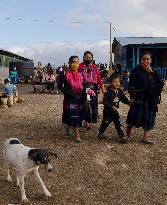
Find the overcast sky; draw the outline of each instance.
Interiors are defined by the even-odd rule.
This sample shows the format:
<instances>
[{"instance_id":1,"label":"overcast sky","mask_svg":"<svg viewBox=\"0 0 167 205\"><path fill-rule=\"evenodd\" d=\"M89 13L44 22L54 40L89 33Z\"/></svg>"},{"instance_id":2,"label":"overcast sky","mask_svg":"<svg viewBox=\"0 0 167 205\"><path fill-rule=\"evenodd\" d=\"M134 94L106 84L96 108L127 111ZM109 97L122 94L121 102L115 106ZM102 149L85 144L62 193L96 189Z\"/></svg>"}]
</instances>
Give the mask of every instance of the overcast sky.
<instances>
[{"instance_id":1,"label":"overcast sky","mask_svg":"<svg viewBox=\"0 0 167 205\"><path fill-rule=\"evenodd\" d=\"M96 62L109 62L109 24L104 22L112 22L112 27L116 30L112 32L112 37L121 36L167 36L167 28L166 24L167 14L166 10L167 6L167 0L81 0L20 0L0 0L1 5L0 22L1 31L0 46L2 48L32 59L35 63L40 61L44 64L49 62L58 65L68 62L68 58L72 55L78 55L82 61L83 52L86 50L91 50L94 54ZM83 22L79 24L71 23L76 21Z\"/></svg>"}]
</instances>

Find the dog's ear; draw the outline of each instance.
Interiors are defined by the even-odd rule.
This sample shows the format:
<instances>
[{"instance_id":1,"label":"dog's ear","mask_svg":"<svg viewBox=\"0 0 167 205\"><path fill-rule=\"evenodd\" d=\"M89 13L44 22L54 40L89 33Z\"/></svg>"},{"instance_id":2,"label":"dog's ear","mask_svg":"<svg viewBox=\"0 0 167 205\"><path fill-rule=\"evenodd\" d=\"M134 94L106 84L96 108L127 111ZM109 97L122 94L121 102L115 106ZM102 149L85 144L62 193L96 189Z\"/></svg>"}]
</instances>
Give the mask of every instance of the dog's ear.
<instances>
[{"instance_id":1,"label":"dog's ear","mask_svg":"<svg viewBox=\"0 0 167 205\"><path fill-rule=\"evenodd\" d=\"M36 161L37 154L37 150L35 149L31 149L28 154L28 158L34 161Z\"/></svg>"},{"instance_id":2,"label":"dog's ear","mask_svg":"<svg viewBox=\"0 0 167 205\"><path fill-rule=\"evenodd\" d=\"M50 153L50 155L55 157L56 158L57 158L57 154L53 151L48 152Z\"/></svg>"}]
</instances>

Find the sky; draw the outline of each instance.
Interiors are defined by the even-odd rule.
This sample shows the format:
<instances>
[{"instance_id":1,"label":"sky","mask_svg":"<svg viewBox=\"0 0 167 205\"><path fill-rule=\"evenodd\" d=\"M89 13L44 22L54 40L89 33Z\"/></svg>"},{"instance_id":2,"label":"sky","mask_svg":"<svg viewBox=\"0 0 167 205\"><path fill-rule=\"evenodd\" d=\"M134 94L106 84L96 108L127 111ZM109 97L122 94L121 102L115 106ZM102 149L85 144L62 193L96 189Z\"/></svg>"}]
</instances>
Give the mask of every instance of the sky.
<instances>
[{"instance_id":1,"label":"sky","mask_svg":"<svg viewBox=\"0 0 167 205\"><path fill-rule=\"evenodd\" d=\"M163 36L167 37L167 28L166 24L167 14L166 10L167 6L167 0L81 0L10 0L0 0L1 9L0 16L0 27L1 29L0 48L10 51L33 60L35 64L39 61L41 61L43 65L49 62L57 66L68 62L69 57L72 55L78 55L81 61L83 56L84 51L89 50L93 52L96 62L109 63L109 22L112 23L112 38L119 36L155 36L159 37Z\"/></svg>"}]
</instances>

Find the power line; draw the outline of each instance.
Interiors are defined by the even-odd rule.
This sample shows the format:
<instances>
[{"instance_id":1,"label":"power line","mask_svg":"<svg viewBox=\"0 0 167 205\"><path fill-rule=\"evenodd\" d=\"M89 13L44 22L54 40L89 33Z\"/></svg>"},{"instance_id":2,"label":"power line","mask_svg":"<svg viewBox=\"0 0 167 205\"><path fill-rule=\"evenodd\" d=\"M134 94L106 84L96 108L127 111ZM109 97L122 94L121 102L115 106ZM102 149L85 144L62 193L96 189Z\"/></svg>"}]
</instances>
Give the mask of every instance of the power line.
<instances>
[{"instance_id":1,"label":"power line","mask_svg":"<svg viewBox=\"0 0 167 205\"><path fill-rule=\"evenodd\" d=\"M19 21L19 22L23 21L21 22L25 21L29 21L37 23L38 22L43 22L47 23L45 22L52 23L57 23L57 21L53 19L47 20L46 21L39 19L30 19L18 18L7 17L3 18L0 18L0 20L11 21ZM80 21L73 21L68 23L77 24L88 24L86 23L92 24L90 23L97 24L108 24L111 22L107 21L96 21L92 22ZM118 35L116 30L114 27L112 28L116 35L117 37Z\"/></svg>"},{"instance_id":2,"label":"power line","mask_svg":"<svg viewBox=\"0 0 167 205\"><path fill-rule=\"evenodd\" d=\"M95 42L93 43L103 41L108 41L108 39L104 38L101 39L83 39L74 41L70 40L58 41L51 41L53 42L48 41L34 42L25 43L23 42L11 42L3 43L5 42L0 42L1 45L28 45L43 44L58 44L63 43L61 44L66 43L76 43L85 42L89 43L90 42Z\"/></svg>"},{"instance_id":3,"label":"power line","mask_svg":"<svg viewBox=\"0 0 167 205\"><path fill-rule=\"evenodd\" d=\"M34 22L44 22L44 21L45 20L37 19L31 19L17 18L10 17L6 17L4 18L0 18L1 20L14 21L26 21L28 20ZM107 21L96 21L92 22L82 21L73 21L68 23L79 24L90 23L94 23L101 24L99 23L104 24L108 24L111 22ZM49 19L51 20L46 20L45 22L54 23L60 22L53 19Z\"/></svg>"},{"instance_id":4,"label":"power line","mask_svg":"<svg viewBox=\"0 0 167 205\"><path fill-rule=\"evenodd\" d=\"M1 20L14 21L26 21L29 20L27 21L38 22L45 22L43 20L39 19L30 19L18 18L6 17L4 18L0 18ZM50 19L52 20L47 20L46 22L52 23L56 23L56 20Z\"/></svg>"}]
</instances>

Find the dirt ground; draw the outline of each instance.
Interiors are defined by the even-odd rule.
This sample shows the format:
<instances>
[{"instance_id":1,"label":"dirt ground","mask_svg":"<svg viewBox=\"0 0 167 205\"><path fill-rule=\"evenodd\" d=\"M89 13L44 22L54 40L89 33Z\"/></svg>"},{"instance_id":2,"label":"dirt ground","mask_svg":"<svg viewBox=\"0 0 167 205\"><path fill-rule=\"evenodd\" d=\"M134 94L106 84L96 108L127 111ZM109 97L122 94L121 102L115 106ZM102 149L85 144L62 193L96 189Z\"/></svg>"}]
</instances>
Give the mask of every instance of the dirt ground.
<instances>
[{"instance_id":1,"label":"dirt ground","mask_svg":"<svg viewBox=\"0 0 167 205\"><path fill-rule=\"evenodd\" d=\"M159 108L155 130L151 134L156 143L152 146L144 145L140 143L142 133L140 129L133 130L131 142L127 145L119 144L117 135L113 125L108 128L106 134L109 139L100 141L97 138L97 133L102 117L102 105L99 106L99 122L89 131L81 130L82 144L77 144L72 140L66 138L64 134L64 128L61 124L62 103L63 95L37 94L32 94L31 89L31 85L22 85L18 87L21 95L26 101L22 104L18 104L14 107L7 109L0 109L0 149L2 150L4 140L10 137L17 137L27 146L39 148L49 148L55 150L58 156L58 160L53 160L54 170L50 173L46 172L41 166L40 170L40 174L50 192L54 195L50 198L45 197L41 189L34 179L33 174L26 177L26 193L32 204L37 205L132 205L167 205L167 199L167 128L166 124L167 120L167 94L163 92L162 99L162 103ZM6 182L6 176L1 150L0 155L0 204L3 205L11 204L20 205L20 190L16 187L15 170L12 171L13 183ZM126 127L125 121L128 107L121 104L120 112L123 126Z\"/></svg>"}]
</instances>

